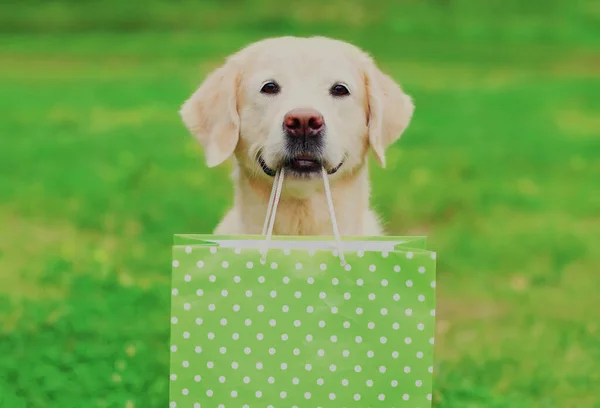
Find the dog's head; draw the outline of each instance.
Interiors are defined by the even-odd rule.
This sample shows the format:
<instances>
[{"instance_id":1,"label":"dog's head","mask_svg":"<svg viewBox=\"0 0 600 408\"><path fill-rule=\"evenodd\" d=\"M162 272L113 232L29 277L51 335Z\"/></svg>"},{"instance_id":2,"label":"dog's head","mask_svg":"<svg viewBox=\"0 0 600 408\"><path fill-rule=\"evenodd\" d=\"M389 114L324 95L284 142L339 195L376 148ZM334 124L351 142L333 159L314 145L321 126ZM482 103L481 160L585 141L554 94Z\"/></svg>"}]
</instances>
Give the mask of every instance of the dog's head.
<instances>
[{"instance_id":1,"label":"dog's head","mask_svg":"<svg viewBox=\"0 0 600 408\"><path fill-rule=\"evenodd\" d=\"M210 74L195 93L184 104L180 112L184 123L204 147L206 160L209 167L217 166L234 154L242 170L255 177L271 178L278 168L286 167L286 179L292 178L305 183L319 174L323 166L333 179L352 172L364 164L370 146L381 165L385 167L385 149L399 137L409 124L414 108L411 98L388 76L379 70L369 56L356 47L341 41L318 37L308 38L282 37L260 41L249 46L228 58L225 64Z\"/></svg>"}]
</instances>

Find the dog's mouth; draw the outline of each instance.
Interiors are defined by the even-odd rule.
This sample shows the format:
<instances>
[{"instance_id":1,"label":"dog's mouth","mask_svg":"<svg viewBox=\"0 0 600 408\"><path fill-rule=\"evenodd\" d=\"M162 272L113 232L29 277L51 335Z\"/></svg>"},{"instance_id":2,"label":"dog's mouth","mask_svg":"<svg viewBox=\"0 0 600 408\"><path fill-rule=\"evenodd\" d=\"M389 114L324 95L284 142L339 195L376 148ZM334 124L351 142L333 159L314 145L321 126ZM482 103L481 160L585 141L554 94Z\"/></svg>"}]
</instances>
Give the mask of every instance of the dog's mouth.
<instances>
[{"instance_id":1,"label":"dog's mouth","mask_svg":"<svg viewBox=\"0 0 600 408\"><path fill-rule=\"evenodd\" d=\"M323 161L310 155L299 155L292 158L287 159L281 164L285 169L291 171L291 173L300 176L308 176L320 173L322 167L325 167L328 174L331 175L335 174L342 166L344 164L344 160L334 167L328 169ZM272 177L276 176L277 170L276 170L269 167L260 155L258 159L259 164L265 174Z\"/></svg>"}]
</instances>

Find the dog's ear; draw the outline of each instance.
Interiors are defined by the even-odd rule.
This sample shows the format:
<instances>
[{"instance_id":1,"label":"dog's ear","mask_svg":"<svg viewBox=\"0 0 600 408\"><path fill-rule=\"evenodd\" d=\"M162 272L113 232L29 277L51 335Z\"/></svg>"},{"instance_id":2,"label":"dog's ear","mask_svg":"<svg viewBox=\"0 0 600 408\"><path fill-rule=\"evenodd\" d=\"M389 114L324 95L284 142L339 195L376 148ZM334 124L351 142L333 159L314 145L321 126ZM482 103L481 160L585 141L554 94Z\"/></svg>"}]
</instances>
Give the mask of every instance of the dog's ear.
<instances>
[{"instance_id":1,"label":"dog's ear","mask_svg":"<svg viewBox=\"0 0 600 408\"><path fill-rule=\"evenodd\" d=\"M385 168L385 150L400 137L409 124L414 111L414 105L412 100L393 79L381 71L374 63L369 62L365 75L368 103L368 121L369 143L380 165Z\"/></svg>"},{"instance_id":2,"label":"dog's ear","mask_svg":"<svg viewBox=\"0 0 600 408\"><path fill-rule=\"evenodd\" d=\"M215 167L227 160L233 154L239 139L239 117L237 109L237 89L239 85L240 70L238 65L234 59L230 57L225 64L208 75L201 85L181 107L180 114L185 125L189 130L203 146L207 167Z\"/></svg>"}]
</instances>

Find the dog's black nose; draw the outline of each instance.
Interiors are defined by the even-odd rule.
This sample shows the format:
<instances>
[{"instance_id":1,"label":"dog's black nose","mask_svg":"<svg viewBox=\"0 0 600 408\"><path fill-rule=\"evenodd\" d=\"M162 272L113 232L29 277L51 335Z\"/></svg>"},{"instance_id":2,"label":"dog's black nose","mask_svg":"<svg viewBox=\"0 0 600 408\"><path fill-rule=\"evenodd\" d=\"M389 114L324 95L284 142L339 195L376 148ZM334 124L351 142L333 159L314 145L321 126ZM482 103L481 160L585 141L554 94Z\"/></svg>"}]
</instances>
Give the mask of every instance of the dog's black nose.
<instances>
[{"instance_id":1,"label":"dog's black nose","mask_svg":"<svg viewBox=\"0 0 600 408\"><path fill-rule=\"evenodd\" d=\"M293 109L286 114L283 121L283 127L287 134L297 137L318 136L324 128L324 118L319 112L313 109L301 109Z\"/></svg>"}]
</instances>

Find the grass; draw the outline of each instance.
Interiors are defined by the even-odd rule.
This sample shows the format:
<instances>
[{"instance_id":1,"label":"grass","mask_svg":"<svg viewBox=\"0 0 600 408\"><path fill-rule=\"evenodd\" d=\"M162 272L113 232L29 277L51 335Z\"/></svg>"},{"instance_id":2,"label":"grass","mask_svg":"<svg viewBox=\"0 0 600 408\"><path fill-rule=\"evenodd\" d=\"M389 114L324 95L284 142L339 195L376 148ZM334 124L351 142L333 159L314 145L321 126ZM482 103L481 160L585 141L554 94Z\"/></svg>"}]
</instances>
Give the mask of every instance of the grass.
<instances>
[{"instance_id":1,"label":"grass","mask_svg":"<svg viewBox=\"0 0 600 408\"><path fill-rule=\"evenodd\" d=\"M181 126L176 109L205 75L227 55L254 39L284 33L333 35L362 45L416 98L417 110L413 123L402 140L389 151L389 170L373 168L374 202L394 234L428 234L430 245L439 252L439 302L434 403L436 407L600 407L600 343L600 312L596 300L600 283L600 199L596 191L600 177L600 45L597 27L600 11L594 2L547 2L541 7L525 8L517 2L491 2L485 7L467 1L379 2L380 8L357 1L320 7L308 0L281 19L273 0L250 3L229 1L222 7L209 3L165 3L153 0L141 12L125 3L24 3L3 6L0 60L0 344L0 407L166 407L168 392L168 357L170 246L173 233L209 232L232 201L227 168L205 169L201 150Z\"/></svg>"}]
</instances>

